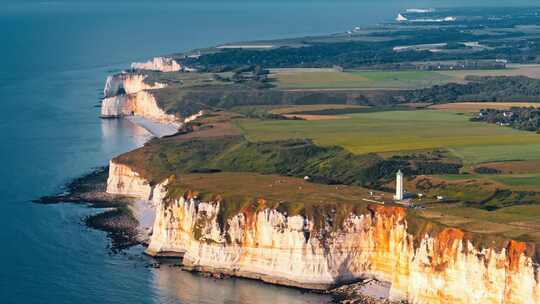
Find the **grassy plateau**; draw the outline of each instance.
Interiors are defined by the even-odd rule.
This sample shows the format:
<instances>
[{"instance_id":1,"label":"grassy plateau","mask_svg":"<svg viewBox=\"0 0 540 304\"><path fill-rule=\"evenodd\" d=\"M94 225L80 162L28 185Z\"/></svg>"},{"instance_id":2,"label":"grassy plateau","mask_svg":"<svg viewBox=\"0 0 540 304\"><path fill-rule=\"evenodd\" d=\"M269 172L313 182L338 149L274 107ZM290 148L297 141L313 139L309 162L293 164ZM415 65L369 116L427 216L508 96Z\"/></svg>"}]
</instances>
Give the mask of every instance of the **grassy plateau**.
<instances>
[{"instance_id":1,"label":"grassy plateau","mask_svg":"<svg viewBox=\"0 0 540 304\"><path fill-rule=\"evenodd\" d=\"M465 163L476 163L492 161L540 159L540 137L536 134L488 124L469 121L470 116L454 111L420 110L416 111L388 111L369 113L362 113L346 114L350 119L322 120L314 120L310 121L296 120L263 121L253 120L238 120L237 124L251 141L268 141L291 138L309 138L319 145L327 146L338 145L355 154L408 151L443 148L448 149L464 160Z\"/></svg>"}]
</instances>

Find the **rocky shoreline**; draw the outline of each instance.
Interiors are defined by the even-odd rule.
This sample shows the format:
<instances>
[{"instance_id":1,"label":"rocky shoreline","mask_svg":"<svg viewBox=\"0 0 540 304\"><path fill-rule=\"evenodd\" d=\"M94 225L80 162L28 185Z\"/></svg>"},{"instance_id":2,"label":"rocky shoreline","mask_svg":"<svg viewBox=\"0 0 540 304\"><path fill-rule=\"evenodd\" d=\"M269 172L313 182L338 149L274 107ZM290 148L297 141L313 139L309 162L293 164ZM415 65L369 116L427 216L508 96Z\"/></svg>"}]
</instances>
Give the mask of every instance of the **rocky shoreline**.
<instances>
[{"instance_id":1,"label":"rocky shoreline","mask_svg":"<svg viewBox=\"0 0 540 304\"><path fill-rule=\"evenodd\" d=\"M92 205L103 207L115 207L118 203L127 202L127 198L124 198L106 193L106 183L108 175L108 166L106 166L97 168L86 174L71 181L64 186L64 190L60 193L48 196L44 196L32 201L36 203L47 204L52 204L65 202L76 203L88 203Z\"/></svg>"},{"instance_id":2,"label":"rocky shoreline","mask_svg":"<svg viewBox=\"0 0 540 304\"><path fill-rule=\"evenodd\" d=\"M387 300L389 287L386 283L371 279L370 279L359 282L342 286L329 291L328 293L333 298L332 302L338 304L405 304L408 302L402 301L397 302L395 301Z\"/></svg>"},{"instance_id":3,"label":"rocky shoreline","mask_svg":"<svg viewBox=\"0 0 540 304\"><path fill-rule=\"evenodd\" d=\"M129 207L133 202L133 198L119 195L113 195L105 192L107 183L108 167L100 167L80 177L76 178L65 186L65 190L56 195L44 196L33 201L37 203L44 204L71 203L84 204L92 208L104 209L105 211L83 218L81 222L90 228L106 232L110 242L110 253L119 253L135 245L146 245L140 237L139 222ZM322 293L332 297L332 303L341 304L390 304L395 303L365 293L365 285L374 280L364 281L346 285ZM159 268L163 266L176 267L180 270L190 272L205 277L215 279L230 279L236 276L220 272L184 267L176 261L165 255L153 257L154 262L148 265L153 268ZM307 288L295 287L289 287L317 293L322 292Z\"/></svg>"},{"instance_id":4,"label":"rocky shoreline","mask_svg":"<svg viewBox=\"0 0 540 304\"><path fill-rule=\"evenodd\" d=\"M82 222L88 227L106 232L111 241L110 248L111 252L117 252L142 243L139 237L139 224L130 207L133 199L129 197L106 193L106 184L108 173L108 166L95 169L89 173L74 179L65 186L65 190L58 194L42 197L33 201L34 203L45 204L70 203L79 204L84 204L91 208L102 209L105 211L83 218Z\"/></svg>"}]
</instances>

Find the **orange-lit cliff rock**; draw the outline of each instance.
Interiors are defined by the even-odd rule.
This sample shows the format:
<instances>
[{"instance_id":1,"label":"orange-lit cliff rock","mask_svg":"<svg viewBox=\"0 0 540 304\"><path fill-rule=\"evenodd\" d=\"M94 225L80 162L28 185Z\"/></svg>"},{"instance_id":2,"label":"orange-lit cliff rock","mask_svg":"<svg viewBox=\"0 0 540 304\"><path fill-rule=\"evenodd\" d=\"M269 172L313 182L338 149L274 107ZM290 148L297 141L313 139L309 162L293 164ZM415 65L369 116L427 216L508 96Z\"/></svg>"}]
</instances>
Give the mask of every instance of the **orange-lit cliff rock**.
<instances>
[{"instance_id":1,"label":"orange-lit cliff rock","mask_svg":"<svg viewBox=\"0 0 540 304\"><path fill-rule=\"evenodd\" d=\"M391 206L371 205L362 214L351 214L340 227L315 227L311 220L300 215L289 216L276 210L261 208L254 212L241 212L225 220L227 225L220 225L220 201L202 202L191 192L177 199L166 198L166 191L164 185L158 185L154 191L154 202L157 206L152 238L147 252L154 255L163 252L178 252L184 254L184 265L195 270L215 271L253 278L275 283L308 288L326 289L334 285L360 278L372 277L391 283L390 298L407 300L411 303L540 303L540 286L532 256L533 248L528 244L515 241L504 241L492 246L481 245L466 232L452 228L444 228L422 231L413 229L405 209Z\"/></svg>"}]
</instances>

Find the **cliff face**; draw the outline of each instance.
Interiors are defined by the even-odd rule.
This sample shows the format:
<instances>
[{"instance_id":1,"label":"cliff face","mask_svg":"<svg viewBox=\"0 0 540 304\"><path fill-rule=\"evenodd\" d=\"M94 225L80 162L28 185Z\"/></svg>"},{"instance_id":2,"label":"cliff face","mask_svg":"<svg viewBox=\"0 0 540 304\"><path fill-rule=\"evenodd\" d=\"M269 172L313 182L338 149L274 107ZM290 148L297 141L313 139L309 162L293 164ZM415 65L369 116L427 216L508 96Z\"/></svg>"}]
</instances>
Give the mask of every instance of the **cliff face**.
<instances>
[{"instance_id":1,"label":"cliff face","mask_svg":"<svg viewBox=\"0 0 540 304\"><path fill-rule=\"evenodd\" d=\"M146 75L122 73L108 77L105 85L104 92L105 97L102 101L101 112L101 117L106 118L115 118L125 116L137 116L161 124L167 124L167 131L158 133L174 134L181 127L181 123L175 115L167 114L164 110L160 108L153 93L148 90L162 88L166 85L159 83L149 84L145 82ZM150 133L157 133L151 127ZM144 123L143 127L148 128Z\"/></svg>"},{"instance_id":2,"label":"cliff face","mask_svg":"<svg viewBox=\"0 0 540 304\"><path fill-rule=\"evenodd\" d=\"M157 89L165 87L165 85L160 83L148 84L144 82L147 76L140 74L134 74L122 73L120 74L108 76L104 89L103 96L106 98L124 94L130 94L139 92L144 90Z\"/></svg>"},{"instance_id":3,"label":"cliff face","mask_svg":"<svg viewBox=\"0 0 540 304\"><path fill-rule=\"evenodd\" d=\"M164 72L174 72L182 70L182 66L175 61L171 58L163 57L156 57L151 60L141 63L132 63L131 66L132 69L145 70L159 71Z\"/></svg>"},{"instance_id":4,"label":"cliff face","mask_svg":"<svg viewBox=\"0 0 540 304\"><path fill-rule=\"evenodd\" d=\"M357 215L351 214L341 228L331 227L316 228L308 219L301 216L288 216L275 210L265 209L250 214L240 213L228 219L224 227L220 227L220 202L201 202L189 192L177 200L165 199L165 187L161 185L155 190L156 216L148 254L173 251L184 253L183 264L197 270L218 271L275 283L302 287L324 289L333 285L359 278L374 277L391 283L390 295L394 299L405 299L412 303L540 303L540 287L531 251L525 243L510 241L500 248L483 248L473 244L462 230L449 228L419 236L413 236L407 229L406 211L402 208L377 205L369 206L367 213Z\"/></svg>"},{"instance_id":5,"label":"cliff face","mask_svg":"<svg viewBox=\"0 0 540 304\"><path fill-rule=\"evenodd\" d=\"M140 91L136 93L125 95L119 95L103 99L102 103L101 114L102 117L117 117L133 115L138 115L158 122L167 123L173 123L177 121L177 119L174 115L168 114L159 107L153 93L146 91Z\"/></svg>"},{"instance_id":6,"label":"cliff face","mask_svg":"<svg viewBox=\"0 0 540 304\"><path fill-rule=\"evenodd\" d=\"M116 95L118 96L107 97L102 100L101 109L101 117L110 118L117 117L121 117L124 113L123 109L123 105L125 104L127 99L127 95Z\"/></svg>"},{"instance_id":7,"label":"cliff face","mask_svg":"<svg viewBox=\"0 0 540 304\"><path fill-rule=\"evenodd\" d=\"M148 183L146 179L142 178L138 173L134 171L128 166L110 161L109 166L109 173L107 181L107 186L106 193L135 197L140 199L149 200L152 198L153 191L153 187Z\"/></svg>"}]
</instances>

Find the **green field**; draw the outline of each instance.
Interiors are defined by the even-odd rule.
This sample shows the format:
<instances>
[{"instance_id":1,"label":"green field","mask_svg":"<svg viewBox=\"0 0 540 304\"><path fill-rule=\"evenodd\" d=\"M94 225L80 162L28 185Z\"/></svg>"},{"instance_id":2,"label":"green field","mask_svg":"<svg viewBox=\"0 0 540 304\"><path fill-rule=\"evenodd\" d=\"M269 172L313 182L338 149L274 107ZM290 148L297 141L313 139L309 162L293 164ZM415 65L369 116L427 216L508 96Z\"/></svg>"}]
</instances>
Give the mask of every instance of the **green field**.
<instances>
[{"instance_id":1,"label":"green field","mask_svg":"<svg viewBox=\"0 0 540 304\"><path fill-rule=\"evenodd\" d=\"M438 73L460 80L464 80L465 77L470 75L471 76L526 76L531 78L540 79L540 65L534 64L509 64L506 69L486 70L470 70L448 71L441 71Z\"/></svg>"},{"instance_id":2,"label":"green field","mask_svg":"<svg viewBox=\"0 0 540 304\"><path fill-rule=\"evenodd\" d=\"M530 174L526 175L508 175L494 176L493 179L499 182L509 186L520 186L524 187L529 186L539 186L540 184L540 174Z\"/></svg>"},{"instance_id":3,"label":"green field","mask_svg":"<svg viewBox=\"0 0 540 304\"><path fill-rule=\"evenodd\" d=\"M524 139L520 134L515 136L513 141L511 137L508 141L501 141L496 144L477 145L465 146L454 146L448 148L457 156L463 159L468 163L478 163L500 161L523 160L535 160L540 159L540 143L534 139L535 136L540 139L540 136L534 133L529 133L534 136L528 140ZM527 131L518 131L516 132L523 133ZM504 127L495 127L501 129Z\"/></svg>"},{"instance_id":4,"label":"green field","mask_svg":"<svg viewBox=\"0 0 540 304\"><path fill-rule=\"evenodd\" d=\"M540 65L531 65L510 65L508 69L488 70L469 70L447 71L422 71L418 70L404 71L351 70L342 72L332 69L278 69L272 70L271 77L277 80L278 87L288 89L343 89L347 88L366 89L414 89L453 82L462 83L465 81L465 77L470 75L479 76L525 76L533 78L540 79Z\"/></svg>"},{"instance_id":5,"label":"green field","mask_svg":"<svg viewBox=\"0 0 540 304\"><path fill-rule=\"evenodd\" d=\"M441 148L448 149L464 160L465 163L478 163L487 161L520 160L540 159L540 136L534 133L483 123L469 121L469 117L453 111L421 110L417 111L391 111L368 113L346 114L350 119L302 121L288 120L271 121L243 120L237 121L237 125L244 131L251 141L265 141L292 138L311 138L318 144L327 146L339 145L356 154L420 150Z\"/></svg>"},{"instance_id":6,"label":"green field","mask_svg":"<svg viewBox=\"0 0 540 304\"><path fill-rule=\"evenodd\" d=\"M342 72L326 69L322 70L298 70L274 71L273 76L277 81L279 87L284 88L310 89L319 88L356 88L373 89L377 88L394 89L403 89L434 86L433 85L446 83L452 80L452 77L433 71L358 71Z\"/></svg>"},{"instance_id":7,"label":"green field","mask_svg":"<svg viewBox=\"0 0 540 304\"><path fill-rule=\"evenodd\" d=\"M450 182L461 182L463 185L472 180L476 181L476 183L470 183L477 185L483 184L479 189L487 190L488 192L492 190L485 182L488 181L498 183L495 187L499 188L500 187L523 191L537 191L540 184L540 173L522 174L478 174L475 173L471 174L452 174L434 175L435 178ZM476 195L477 194L482 195L481 190L477 190L470 194Z\"/></svg>"}]
</instances>

